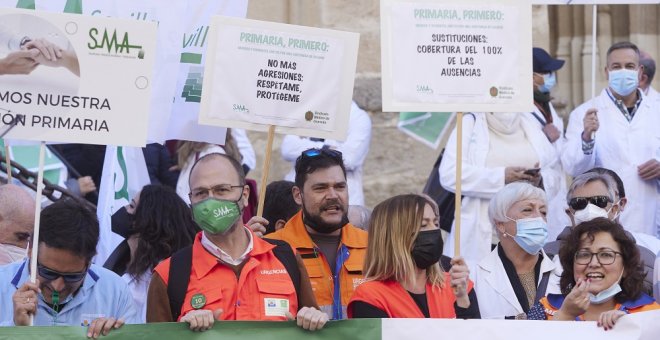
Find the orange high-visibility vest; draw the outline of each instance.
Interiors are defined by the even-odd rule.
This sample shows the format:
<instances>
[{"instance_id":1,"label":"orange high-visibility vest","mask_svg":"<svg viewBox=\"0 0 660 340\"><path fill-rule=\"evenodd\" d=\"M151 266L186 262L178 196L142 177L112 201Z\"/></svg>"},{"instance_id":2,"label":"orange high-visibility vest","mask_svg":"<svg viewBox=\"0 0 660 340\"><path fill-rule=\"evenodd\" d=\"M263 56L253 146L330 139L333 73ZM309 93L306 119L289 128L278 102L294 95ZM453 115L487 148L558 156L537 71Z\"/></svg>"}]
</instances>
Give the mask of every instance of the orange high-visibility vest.
<instances>
[{"instance_id":1,"label":"orange high-visibility vest","mask_svg":"<svg viewBox=\"0 0 660 340\"><path fill-rule=\"evenodd\" d=\"M221 320L254 320L283 321L288 320L282 312L288 310L294 318L298 310L298 301L295 288L290 276L285 267L272 251L275 246L253 235L253 249L249 254L249 258L242 269L238 278L232 269L221 262L201 245L201 231L194 240L192 252L192 265L190 277L179 319L194 309L204 309L214 311L219 308L223 309ZM159 264L155 269L166 285L169 281L170 257Z\"/></svg>"},{"instance_id":2,"label":"orange high-visibility vest","mask_svg":"<svg viewBox=\"0 0 660 340\"><path fill-rule=\"evenodd\" d=\"M348 306L348 317L352 319L352 303L356 301L361 301L369 304L387 313L390 318L425 318L423 313L408 292L397 281L391 280L385 281L368 281L359 286L355 292ZM456 318L454 306L456 298L449 284L450 280L449 274L445 273L444 287L442 288L427 283L426 288L426 294L430 318ZM468 293L473 287L473 283L468 280Z\"/></svg>"},{"instance_id":3,"label":"orange high-visibility vest","mask_svg":"<svg viewBox=\"0 0 660 340\"><path fill-rule=\"evenodd\" d=\"M313 291L321 310L327 313L331 319L341 319L346 318L346 307L356 287L365 281L362 272L368 240L368 233L348 223L342 228L340 243L336 260L342 264L336 282L333 278L334 274L325 257L314 243L308 233L302 220L302 210L289 220L283 228L276 232L264 236L271 239L282 240L290 244L292 248L296 249L302 258L311 281ZM339 292L337 297L335 291Z\"/></svg>"}]
</instances>

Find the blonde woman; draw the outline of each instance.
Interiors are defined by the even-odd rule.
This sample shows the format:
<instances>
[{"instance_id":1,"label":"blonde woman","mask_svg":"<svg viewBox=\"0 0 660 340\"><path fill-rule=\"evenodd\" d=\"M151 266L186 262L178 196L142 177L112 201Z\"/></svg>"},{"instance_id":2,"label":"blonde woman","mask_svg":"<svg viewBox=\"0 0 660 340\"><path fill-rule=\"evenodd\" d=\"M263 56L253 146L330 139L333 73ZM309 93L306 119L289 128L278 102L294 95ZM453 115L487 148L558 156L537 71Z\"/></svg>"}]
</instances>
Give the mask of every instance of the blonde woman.
<instances>
[{"instance_id":1,"label":"blonde woman","mask_svg":"<svg viewBox=\"0 0 660 340\"><path fill-rule=\"evenodd\" d=\"M451 268L448 274L442 270L439 263L442 250L442 242L437 215L428 199L419 195L410 194L396 196L383 201L374 208L369 227L370 233L364 267L366 281L357 287L348 306L348 318L479 318L479 313L467 266L461 257L451 260Z\"/></svg>"}]
</instances>

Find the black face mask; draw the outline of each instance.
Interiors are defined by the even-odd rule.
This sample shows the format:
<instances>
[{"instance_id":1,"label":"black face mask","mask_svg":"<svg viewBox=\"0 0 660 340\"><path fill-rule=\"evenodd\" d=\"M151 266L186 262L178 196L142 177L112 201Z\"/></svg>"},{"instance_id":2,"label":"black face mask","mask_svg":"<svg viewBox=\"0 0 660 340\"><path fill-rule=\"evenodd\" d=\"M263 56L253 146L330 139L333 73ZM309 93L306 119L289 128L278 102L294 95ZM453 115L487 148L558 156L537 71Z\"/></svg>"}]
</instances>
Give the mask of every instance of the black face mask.
<instances>
[{"instance_id":1,"label":"black face mask","mask_svg":"<svg viewBox=\"0 0 660 340\"><path fill-rule=\"evenodd\" d=\"M133 227L135 216L127 212L125 207L122 207L114 213L111 217L111 231L125 238L129 238L134 232Z\"/></svg>"},{"instance_id":2,"label":"black face mask","mask_svg":"<svg viewBox=\"0 0 660 340\"><path fill-rule=\"evenodd\" d=\"M416 239L415 240L411 254L416 266L421 269L426 269L439 261L442 253L442 246L441 229L436 229L434 230L420 231Z\"/></svg>"},{"instance_id":3,"label":"black face mask","mask_svg":"<svg viewBox=\"0 0 660 340\"><path fill-rule=\"evenodd\" d=\"M345 211L343 215L341 221L337 224L328 224L321 220L320 216L311 216L303 205L302 209L302 213L303 223L311 228L317 232L323 234L329 234L341 228L349 222L346 212Z\"/></svg>"}]
</instances>

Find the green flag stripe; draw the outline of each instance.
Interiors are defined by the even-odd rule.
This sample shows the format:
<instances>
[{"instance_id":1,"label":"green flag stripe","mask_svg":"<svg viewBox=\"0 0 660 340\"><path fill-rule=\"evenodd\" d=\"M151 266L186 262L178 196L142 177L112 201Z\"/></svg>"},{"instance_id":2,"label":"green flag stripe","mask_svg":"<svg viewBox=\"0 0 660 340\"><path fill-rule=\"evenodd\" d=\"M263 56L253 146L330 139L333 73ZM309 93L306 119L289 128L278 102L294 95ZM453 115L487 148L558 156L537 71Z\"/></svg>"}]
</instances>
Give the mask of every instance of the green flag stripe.
<instances>
[{"instance_id":1,"label":"green flag stripe","mask_svg":"<svg viewBox=\"0 0 660 340\"><path fill-rule=\"evenodd\" d=\"M67 0L67 1L64 8L64 13L78 14L82 14L82 0Z\"/></svg>"},{"instance_id":2,"label":"green flag stripe","mask_svg":"<svg viewBox=\"0 0 660 340\"><path fill-rule=\"evenodd\" d=\"M30 9L34 10L36 6L35 5L35 0L18 0L16 7L17 8Z\"/></svg>"},{"instance_id":3,"label":"green flag stripe","mask_svg":"<svg viewBox=\"0 0 660 340\"><path fill-rule=\"evenodd\" d=\"M180 61L181 63L196 64L201 64L202 56L202 54L190 53L182 53L181 56Z\"/></svg>"}]
</instances>

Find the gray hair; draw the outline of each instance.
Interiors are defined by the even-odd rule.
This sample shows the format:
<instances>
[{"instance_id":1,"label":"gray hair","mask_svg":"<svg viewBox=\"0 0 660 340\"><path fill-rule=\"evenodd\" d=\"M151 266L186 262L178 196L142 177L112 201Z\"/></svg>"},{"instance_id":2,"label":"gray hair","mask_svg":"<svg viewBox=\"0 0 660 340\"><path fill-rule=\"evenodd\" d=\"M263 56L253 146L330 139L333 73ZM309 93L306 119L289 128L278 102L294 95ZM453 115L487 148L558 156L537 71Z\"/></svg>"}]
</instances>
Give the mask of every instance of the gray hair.
<instances>
[{"instance_id":1,"label":"gray hair","mask_svg":"<svg viewBox=\"0 0 660 340\"><path fill-rule=\"evenodd\" d=\"M588 172L579 175L574 178L571 184L567 193L566 200L567 204L573 196L574 197L573 193L577 188L581 188L589 183L596 181L600 181L606 186L608 193L608 197L610 198L611 202L615 202L616 190L617 186L612 177L606 174L602 174L595 172Z\"/></svg>"},{"instance_id":2,"label":"gray hair","mask_svg":"<svg viewBox=\"0 0 660 340\"><path fill-rule=\"evenodd\" d=\"M488 211L489 220L493 226L498 222L504 222L508 221L506 214L509 209L516 203L521 201L535 199L546 202L546 195L543 190L527 182L519 181L505 185L500 191L499 190L490 201Z\"/></svg>"}]
</instances>

